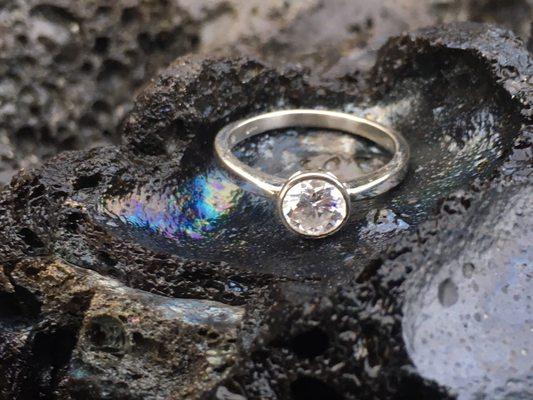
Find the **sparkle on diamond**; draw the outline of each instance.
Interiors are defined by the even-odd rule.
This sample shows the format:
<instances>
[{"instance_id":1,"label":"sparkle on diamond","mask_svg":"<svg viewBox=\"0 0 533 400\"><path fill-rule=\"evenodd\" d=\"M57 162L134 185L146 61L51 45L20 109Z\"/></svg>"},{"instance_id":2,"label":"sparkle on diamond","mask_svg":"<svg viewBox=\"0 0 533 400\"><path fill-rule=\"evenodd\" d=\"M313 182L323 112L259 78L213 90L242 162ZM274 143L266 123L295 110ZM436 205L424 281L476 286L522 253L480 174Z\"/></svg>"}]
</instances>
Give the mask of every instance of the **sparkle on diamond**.
<instances>
[{"instance_id":1,"label":"sparkle on diamond","mask_svg":"<svg viewBox=\"0 0 533 400\"><path fill-rule=\"evenodd\" d=\"M310 236L321 236L330 233L338 228L343 222L347 213L347 206L346 201L340 189L328 181L320 179L307 179L299 182L290 187L282 200L281 209L283 216L288 224L296 231L302 234Z\"/></svg>"}]
</instances>

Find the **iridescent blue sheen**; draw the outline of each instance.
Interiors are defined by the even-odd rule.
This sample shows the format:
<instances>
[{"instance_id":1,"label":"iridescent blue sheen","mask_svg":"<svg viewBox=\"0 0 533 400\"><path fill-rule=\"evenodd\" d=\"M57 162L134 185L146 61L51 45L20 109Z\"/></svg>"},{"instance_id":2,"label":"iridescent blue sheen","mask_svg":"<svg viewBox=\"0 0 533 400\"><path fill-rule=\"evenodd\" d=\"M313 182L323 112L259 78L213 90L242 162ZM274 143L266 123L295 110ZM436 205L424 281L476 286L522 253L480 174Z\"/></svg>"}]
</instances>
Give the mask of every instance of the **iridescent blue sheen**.
<instances>
[{"instance_id":1,"label":"iridescent blue sheen","mask_svg":"<svg viewBox=\"0 0 533 400\"><path fill-rule=\"evenodd\" d=\"M195 177L177 186L169 186L160 192L151 191L149 186L140 188L126 196L105 198L103 203L105 210L125 223L161 234L169 238L176 239L190 238L195 239L202 239L209 236L223 220L227 218L244 193L238 186L233 183L217 168Z\"/></svg>"}]
</instances>

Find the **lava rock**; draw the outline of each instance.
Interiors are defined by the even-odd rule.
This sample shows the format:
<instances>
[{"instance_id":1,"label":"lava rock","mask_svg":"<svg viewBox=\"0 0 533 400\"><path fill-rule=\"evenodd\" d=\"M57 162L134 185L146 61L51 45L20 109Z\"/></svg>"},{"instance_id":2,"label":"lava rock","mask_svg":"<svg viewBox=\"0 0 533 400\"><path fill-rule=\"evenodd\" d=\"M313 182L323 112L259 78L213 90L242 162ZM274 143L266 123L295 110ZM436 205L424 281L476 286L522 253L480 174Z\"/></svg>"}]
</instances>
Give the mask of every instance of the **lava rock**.
<instances>
[{"instance_id":1,"label":"lava rock","mask_svg":"<svg viewBox=\"0 0 533 400\"><path fill-rule=\"evenodd\" d=\"M14 375L11 363L2 363L2 371L8 379L2 390L13 385L9 392L4 391L5 398L49 398L53 395L62 398L160 398L174 396L185 398L207 390L225 376L236 352L236 329L243 315L243 309L207 301L188 299L171 299L128 288L115 281L88 270L69 265L57 259L36 259L20 263L7 274L15 293L4 293L18 308L16 315L4 317L3 325L11 334L27 341L21 349L17 342L3 341L4 352L17 353L19 363ZM163 367L166 371L165 383L161 382ZM185 368L189 373L175 373Z\"/></svg>"},{"instance_id":2,"label":"lava rock","mask_svg":"<svg viewBox=\"0 0 533 400\"><path fill-rule=\"evenodd\" d=\"M0 259L4 270L0 277L0 352L8 381L0 386L2 396L24 398L166 398L171 392L192 398L335 399L376 398L383 399L502 395L500 388L512 365L495 372L479 367L477 376L493 381L494 385L465 387L447 367L423 370L429 357L441 363L449 355L434 341L422 340L443 320L456 324L464 310L476 311L477 292L466 291L453 272L470 262L466 275L490 274L488 259L497 260L497 268L532 268L520 236L531 224L527 204L531 172L531 92L532 60L522 43L511 32L491 26L467 23L425 29L391 39L379 52L376 66L356 82L347 80L319 82L300 67L275 68L254 58L180 58L140 94L124 125L124 145L61 154L38 169L20 172L0 195ZM218 129L227 122L268 109L295 106L320 106L343 109L388 123L405 134L413 148L413 166L405 182L396 192L359 204L360 212L344 234L312 245L277 229L267 202L252 195L242 196L219 175L210 144ZM501 215L510 215L500 229L518 226L517 240L506 242L490 229ZM520 393L531 394L526 368L520 365ZM436 310L418 332L418 310ZM447 337L452 346L465 346L476 337ZM486 279L483 290L508 281L495 274ZM207 305L223 321L204 320ZM251 216L264 223L249 232ZM474 332L500 332L484 324ZM496 297L495 311L505 305L506 298ZM176 220L171 219L179 209L191 211ZM219 242L227 251L207 252ZM526 310L532 300L526 296L521 307ZM504 245L506 254L490 257ZM526 265L508 261L521 256ZM209 217L212 205L220 214ZM489 253L479 264L481 250ZM259 168L265 160L252 160Z\"/></svg>"},{"instance_id":3,"label":"lava rock","mask_svg":"<svg viewBox=\"0 0 533 400\"><path fill-rule=\"evenodd\" d=\"M275 4L261 6L261 1L245 1L246 7L241 7L243 2L219 0L200 5L195 1L141 1L113 2L97 0L86 1L40 0L11 0L4 2L0 16L2 62L0 69L0 185L6 184L17 170L35 165L63 150L84 149L118 142L117 127L131 108L133 94L159 70L180 55L197 51L205 51L250 34L258 23L281 7ZM279 24L285 19L279 16ZM231 27L232 35L227 35Z\"/></svg>"},{"instance_id":4,"label":"lava rock","mask_svg":"<svg viewBox=\"0 0 533 400\"><path fill-rule=\"evenodd\" d=\"M532 305L531 245L533 238L530 227L533 210L531 203L531 187L517 185L500 192L494 189L485 194L485 198L473 213L452 215L452 220L467 218L462 238L440 232L431 242L434 251L418 262L424 267L415 271L405 282L407 290L402 324L404 338L409 354L422 376L439 382L465 398L528 398L533 392L533 382L529 355L533 347L531 332L533 325L530 312Z\"/></svg>"},{"instance_id":5,"label":"lava rock","mask_svg":"<svg viewBox=\"0 0 533 400\"><path fill-rule=\"evenodd\" d=\"M527 0L499 1L492 0L444 1L433 2L393 1L370 2L364 1L331 0L325 3L315 1L269 2L258 0L215 0L205 4L190 0L168 1L132 1L122 4L100 1L68 2L60 0L5 1L0 18L2 58L0 89L0 185L6 184L18 169L30 167L64 150L85 149L118 141L117 127L131 108L133 94L159 70L179 55L191 52L212 52L222 47L227 47L265 59L271 64L280 66L290 62L298 62L313 68L314 73L335 76L347 75L349 80L357 79L356 70L367 71L374 63L377 49L390 37L406 30L439 23L461 20L500 23L525 39L530 36L530 22L533 10Z\"/></svg>"}]
</instances>

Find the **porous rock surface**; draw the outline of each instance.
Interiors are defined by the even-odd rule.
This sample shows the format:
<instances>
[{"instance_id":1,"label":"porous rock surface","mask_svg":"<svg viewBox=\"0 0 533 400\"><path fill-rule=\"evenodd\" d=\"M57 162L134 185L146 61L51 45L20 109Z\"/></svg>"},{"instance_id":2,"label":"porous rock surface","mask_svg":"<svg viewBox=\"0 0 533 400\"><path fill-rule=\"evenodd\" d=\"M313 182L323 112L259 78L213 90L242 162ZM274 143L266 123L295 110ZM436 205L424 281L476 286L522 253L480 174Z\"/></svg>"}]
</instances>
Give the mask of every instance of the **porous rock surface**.
<instances>
[{"instance_id":1,"label":"porous rock surface","mask_svg":"<svg viewBox=\"0 0 533 400\"><path fill-rule=\"evenodd\" d=\"M528 238L531 228L531 148L532 60L523 43L508 31L492 26L467 23L420 30L393 38L379 50L375 67L354 79L318 81L298 66L275 68L258 59L190 56L178 59L141 93L124 124L122 145L63 153L36 169L19 173L0 195L0 356L0 398L131 399L203 398L226 399L382 399L511 398L531 396L531 365L505 356L525 357L533 351L532 341L526 336L501 348L478 344L506 324L501 311L518 294L518 305L511 333L531 331L531 257ZM462 175L454 169L440 171L445 177L436 188L431 179L406 181L407 188L416 185L426 189L418 198L405 200L405 204L428 204L410 220L410 229L378 230L380 212L371 224L364 218L352 227L359 238L369 234L381 251L343 266L342 286L330 276L302 267L301 274L291 274L290 262L281 257L276 268L265 271L242 262L187 256L150 242L134 228L119 229L102 208L102 199L146 186L155 194L167 183L194 176L213 160L210 145L215 131L229 121L278 106L281 97L285 106L324 106L343 109L348 105L365 110L392 108L389 122L410 138L428 126L428 118L437 127L445 121L459 121L427 134L427 146L451 146L453 151L469 154L470 146L485 146L472 174ZM411 101L412 95L439 98L433 113L420 115L422 102ZM455 335L461 324L476 324L478 318L493 322L470 326L472 334ZM490 360L502 353L498 369L487 368L480 353ZM409 208L401 203L389 205L403 218L409 218ZM419 168L410 174L433 169L431 160L421 158ZM463 105L456 96L434 96L445 89L466 96ZM471 370L473 385L460 381L462 370ZM476 362L468 363L449 349L458 349ZM472 132L487 135L492 140L472 140ZM231 211L248 217L255 208ZM332 241L321 245L328 251L337 244ZM306 245L299 244L292 249L297 255ZM480 119L476 103L486 108ZM267 242L268 232L257 233ZM468 156L457 167L467 166ZM462 88L481 88L467 93Z\"/></svg>"},{"instance_id":2,"label":"porous rock surface","mask_svg":"<svg viewBox=\"0 0 533 400\"><path fill-rule=\"evenodd\" d=\"M3 351L2 373L6 380L1 388L4 398L49 398L53 395L62 398L120 398L133 392L144 397L157 393L155 397L168 398L172 396L186 398L196 391L211 387L223 377L234 356L236 343L236 330L242 318L242 308L201 300L174 299L155 295L125 287L115 280L65 263L61 260L37 258L28 262L20 262L10 271L2 294L4 318L12 323L3 327ZM105 385L105 392L92 389L94 385ZM70 365L68 376L63 369L67 361ZM25 380L27 384L18 386L15 382ZM46 321L41 320L42 315L46 315ZM186 373L176 373L185 368Z\"/></svg>"},{"instance_id":3,"label":"porous rock surface","mask_svg":"<svg viewBox=\"0 0 533 400\"><path fill-rule=\"evenodd\" d=\"M278 18L267 28L274 30L308 7L299 0L289 7L280 2L218 0L203 2L184 0L117 1L7 0L0 11L0 44L1 56L0 76L0 184L4 185L19 168L32 166L62 150L96 147L118 141L117 127L130 109L135 92L163 67L180 55L191 52L204 51L233 42L242 36L263 32L267 15L277 12ZM290 13L287 17L281 10Z\"/></svg>"},{"instance_id":4,"label":"porous rock surface","mask_svg":"<svg viewBox=\"0 0 533 400\"><path fill-rule=\"evenodd\" d=\"M533 15L531 0L446 0L422 2L407 0L388 0L372 2L361 0L300 0L288 2L279 0L214 0L210 1L180 0L120 1L6 0L0 11L0 58L0 184L5 185L20 168L33 166L63 150L85 149L118 141L117 126L131 108L136 91L177 56L192 52L204 53L229 46L264 57L276 65L297 61L313 68L314 73L342 76L357 69L366 71L373 65L377 51L389 37L406 30L444 22L463 20L494 22L511 29L525 39L530 36L530 22Z\"/></svg>"}]
</instances>

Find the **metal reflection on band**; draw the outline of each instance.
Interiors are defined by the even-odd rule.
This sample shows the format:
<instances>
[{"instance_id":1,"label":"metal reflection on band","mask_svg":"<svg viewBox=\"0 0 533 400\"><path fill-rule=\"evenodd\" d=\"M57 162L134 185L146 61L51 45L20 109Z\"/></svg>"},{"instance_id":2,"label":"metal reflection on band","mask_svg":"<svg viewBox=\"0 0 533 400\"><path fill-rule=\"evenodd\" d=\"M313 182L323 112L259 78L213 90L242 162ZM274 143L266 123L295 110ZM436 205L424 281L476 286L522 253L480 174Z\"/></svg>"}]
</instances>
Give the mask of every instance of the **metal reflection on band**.
<instances>
[{"instance_id":1,"label":"metal reflection on band","mask_svg":"<svg viewBox=\"0 0 533 400\"><path fill-rule=\"evenodd\" d=\"M350 205L348 199L356 200L376 196L389 190L399 184L404 177L408 167L409 151L408 144L401 134L375 122L348 114L335 111L295 109L267 113L229 124L217 134L214 145L216 153L222 164L230 171L268 195L277 197L280 213L284 223L290 230L307 237L322 237L332 234L342 227L348 218ZM381 168L346 182L340 182L331 172L317 171L307 171L297 173L288 179L268 174L253 168L240 161L233 153L235 146L250 138L273 130L293 127L318 128L340 131L365 138L377 144L392 154L391 160ZM316 224L318 229L310 229ZM289 202L287 194L291 196Z\"/></svg>"}]
</instances>

